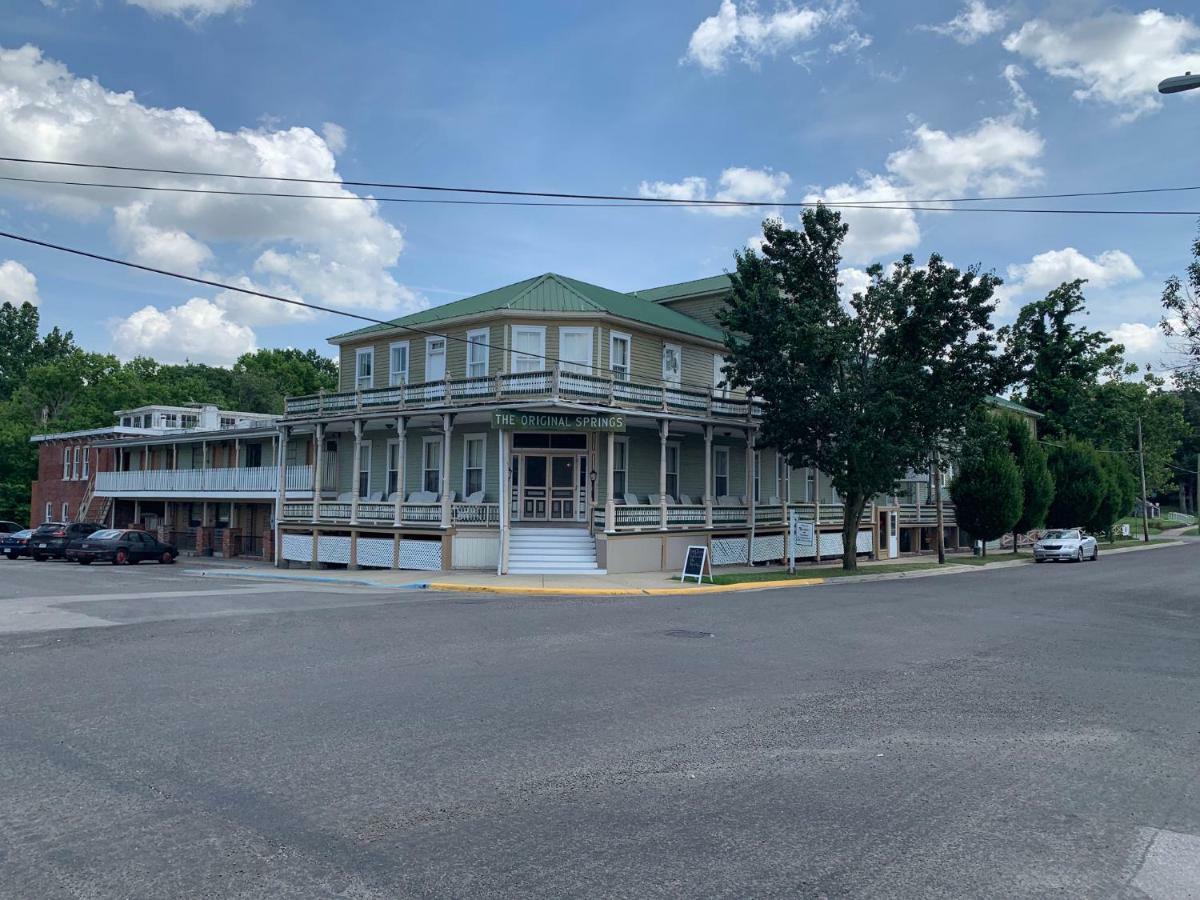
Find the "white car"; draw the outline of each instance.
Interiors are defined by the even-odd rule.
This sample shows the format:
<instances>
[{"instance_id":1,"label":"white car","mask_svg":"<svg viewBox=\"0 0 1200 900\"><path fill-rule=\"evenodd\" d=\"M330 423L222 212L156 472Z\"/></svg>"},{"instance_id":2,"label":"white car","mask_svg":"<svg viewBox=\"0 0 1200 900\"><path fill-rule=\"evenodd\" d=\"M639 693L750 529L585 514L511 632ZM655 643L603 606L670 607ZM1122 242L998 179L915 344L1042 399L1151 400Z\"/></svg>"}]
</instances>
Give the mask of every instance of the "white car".
<instances>
[{"instance_id":1,"label":"white car","mask_svg":"<svg viewBox=\"0 0 1200 900\"><path fill-rule=\"evenodd\" d=\"M1081 562L1085 559L1094 560L1098 559L1098 543L1096 538L1078 529L1049 530L1035 543L1033 549L1035 562L1039 563L1049 560L1065 560Z\"/></svg>"}]
</instances>

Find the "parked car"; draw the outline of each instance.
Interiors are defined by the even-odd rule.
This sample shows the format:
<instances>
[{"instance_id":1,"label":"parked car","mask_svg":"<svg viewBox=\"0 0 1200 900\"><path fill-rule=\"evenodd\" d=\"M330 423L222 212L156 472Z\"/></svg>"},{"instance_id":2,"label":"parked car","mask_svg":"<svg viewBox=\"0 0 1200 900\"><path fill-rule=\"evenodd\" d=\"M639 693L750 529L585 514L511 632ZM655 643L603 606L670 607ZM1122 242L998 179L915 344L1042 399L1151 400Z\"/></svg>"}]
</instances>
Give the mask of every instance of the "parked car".
<instances>
[{"instance_id":1,"label":"parked car","mask_svg":"<svg viewBox=\"0 0 1200 900\"><path fill-rule=\"evenodd\" d=\"M135 564L144 560L154 560L166 564L174 563L179 551L175 546L158 540L146 532L133 529L101 529L72 544L66 552L66 557L85 565L98 561L108 561L115 565Z\"/></svg>"},{"instance_id":2,"label":"parked car","mask_svg":"<svg viewBox=\"0 0 1200 900\"><path fill-rule=\"evenodd\" d=\"M1087 534L1080 529L1060 529L1046 532L1033 546L1035 562L1039 563L1049 560L1064 560L1082 562L1085 558L1093 561L1098 559L1098 543L1095 537Z\"/></svg>"},{"instance_id":3,"label":"parked car","mask_svg":"<svg viewBox=\"0 0 1200 900\"><path fill-rule=\"evenodd\" d=\"M96 531L100 530L105 526L95 523L76 522L78 523L45 523L35 530L30 539L30 553L36 561L43 561L49 558L65 558L67 549L72 542L80 540Z\"/></svg>"},{"instance_id":4,"label":"parked car","mask_svg":"<svg viewBox=\"0 0 1200 900\"><path fill-rule=\"evenodd\" d=\"M11 560L30 555L29 544L29 538L34 533L32 529L25 529L16 532L0 534L0 551Z\"/></svg>"},{"instance_id":5,"label":"parked car","mask_svg":"<svg viewBox=\"0 0 1200 900\"><path fill-rule=\"evenodd\" d=\"M27 530L26 526L10 521L0 521L0 535L7 534L12 534L20 531Z\"/></svg>"}]
</instances>

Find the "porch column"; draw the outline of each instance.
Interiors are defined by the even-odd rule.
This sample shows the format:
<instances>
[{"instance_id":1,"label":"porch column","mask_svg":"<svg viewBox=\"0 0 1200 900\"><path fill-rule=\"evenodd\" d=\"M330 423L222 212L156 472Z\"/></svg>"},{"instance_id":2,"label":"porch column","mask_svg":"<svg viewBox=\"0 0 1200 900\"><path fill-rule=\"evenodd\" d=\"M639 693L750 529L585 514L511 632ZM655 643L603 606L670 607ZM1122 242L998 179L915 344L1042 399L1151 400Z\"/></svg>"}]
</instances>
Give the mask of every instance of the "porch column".
<instances>
[{"instance_id":1,"label":"porch column","mask_svg":"<svg viewBox=\"0 0 1200 900\"><path fill-rule=\"evenodd\" d=\"M704 508L705 527L711 529L713 524L713 506L712 485L713 481L712 468L712 449L713 425L704 425L704 442L705 446L704 461L704 486L702 494L702 500Z\"/></svg>"},{"instance_id":2,"label":"porch column","mask_svg":"<svg viewBox=\"0 0 1200 900\"><path fill-rule=\"evenodd\" d=\"M821 562L821 545L820 518L821 508L820 495L820 469L813 465L813 474L814 494L813 498L814 508L814 522L816 523L814 527L814 560L817 564Z\"/></svg>"},{"instance_id":3,"label":"porch column","mask_svg":"<svg viewBox=\"0 0 1200 900\"><path fill-rule=\"evenodd\" d=\"M397 472L396 498L394 502L394 525L399 526L402 521L402 513L405 496L405 481L406 447L407 438L406 433L406 426L407 420L405 416L398 416L396 422L397 446L397 456L396 460Z\"/></svg>"},{"instance_id":4,"label":"porch column","mask_svg":"<svg viewBox=\"0 0 1200 900\"><path fill-rule=\"evenodd\" d=\"M178 448L177 443L172 443L172 470L178 470Z\"/></svg>"},{"instance_id":5,"label":"porch column","mask_svg":"<svg viewBox=\"0 0 1200 900\"><path fill-rule=\"evenodd\" d=\"M313 486L313 500L312 521L316 525L320 519L320 505L322 486L322 479L325 425L319 422L315 427L314 434L314 466L312 482Z\"/></svg>"},{"instance_id":6,"label":"porch column","mask_svg":"<svg viewBox=\"0 0 1200 900\"><path fill-rule=\"evenodd\" d=\"M441 527L445 529L450 527L451 521L451 505L449 497L450 483L450 456L453 416L448 413L442 414L443 426L442 459L440 478L441 508Z\"/></svg>"},{"instance_id":7,"label":"porch column","mask_svg":"<svg viewBox=\"0 0 1200 900\"><path fill-rule=\"evenodd\" d=\"M358 524L358 515L360 500L360 479L363 420L355 419L353 423L354 433L354 442L352 474L351 508L350 525Z\"/></svg>"},{"instance_id":8,"label":"porch column","mask_svg":"<svg viewBox=\"0 0 1200 900\"><path fill-rule=\"evenodd\" d=\"M140 526L140 500L135 497L134 504L134 522L135 526Z\"/></svg>"},{"instance_id":9,"label":"porch column","mask_svg":"<svg viewBox=\"0 0 1200 900\"><path fill-rule=\"evenodd\" d=\"M666 467L667 455L667 440L669 429L669 422L664 418L660 423L660 460L659 483L660 530L667 530L667 525Z\"/></svg>"},{"instance_id":10,"label":"porch column","mask_svg":"<svg viewBox=\"0 0 1200 900\"><path fill-rule=\"evenodd\" d=\"M235 437L233 459L230 468L240 468L240 438Z\"/></svg>"},{"instance_id":11,"label":"porch column","mask_svg":"<svg viewBox=\"0 0 1200 900\"><path fill-rule=\"evenodd\" d=\"M615 469L615 451L616 441L614 432L610 431L607 434L606 486L605 521L605 533L613 533L615 529L615 495L614 491Z\"/></svg>"},{"instance_id":12,"label":"porch column","mask_svg":"<svg viewBox=\"0 0 1200 900\"><path fill-rule=\"evenodd\" d=\"M275 549L273 562L276 567L282 566L282 536L279 524L283 521L284 506L286 502L287 478L286 463L287 457L286 448L291 429L291 426L282 426L280 433L276 440L277 468L277 485L273 532L275 545Z\"/></svg>"},{"instance_id":13,"label":"porch column","mask_svg":"<svg viewBox=\"0 0 1200 900\"><path fill-rule=\"evenodd\" d=\"M755 535L755 522L756 514L754 490L755 458L755 430L748 427L746 431L747 459L746 469L747 475L747 521L749 532L747 552L747 565L753 565L753 547Z\"/></svg>"},{"instance_id":14,"label":"porch column","mask_svg":"<svg viewBox=\"0 0 1200 900\"><path fill-rule=\"evenodd\" d=\"M504 575L507 569L505 548L508 540L508 527L507 514L510 504L510 491L508 483L506 460L508 455L507 450L506 430L501 429L497 431L498 441L498 520L497 575Z\"/></svg>"}]
</instances>

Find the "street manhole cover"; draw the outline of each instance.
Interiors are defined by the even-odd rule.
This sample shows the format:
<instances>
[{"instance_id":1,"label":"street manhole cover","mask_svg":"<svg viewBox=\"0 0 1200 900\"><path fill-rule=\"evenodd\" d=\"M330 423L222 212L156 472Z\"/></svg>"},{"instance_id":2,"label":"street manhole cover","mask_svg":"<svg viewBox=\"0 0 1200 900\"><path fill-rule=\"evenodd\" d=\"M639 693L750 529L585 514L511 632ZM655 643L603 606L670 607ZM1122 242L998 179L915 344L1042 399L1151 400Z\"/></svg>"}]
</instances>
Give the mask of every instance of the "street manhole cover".
<instances>
[{"instance_id":1,"label":"street manhole cover","mask_svg":"<svg viewBox=\"0 0 1200 900\"><path fill-rule=\"evenodd\" d=\"M704 631L681 629L672 629L664 632L666 636L681 638L701 639L714 637L713 633Z\"/></svg>"}]
</instances>

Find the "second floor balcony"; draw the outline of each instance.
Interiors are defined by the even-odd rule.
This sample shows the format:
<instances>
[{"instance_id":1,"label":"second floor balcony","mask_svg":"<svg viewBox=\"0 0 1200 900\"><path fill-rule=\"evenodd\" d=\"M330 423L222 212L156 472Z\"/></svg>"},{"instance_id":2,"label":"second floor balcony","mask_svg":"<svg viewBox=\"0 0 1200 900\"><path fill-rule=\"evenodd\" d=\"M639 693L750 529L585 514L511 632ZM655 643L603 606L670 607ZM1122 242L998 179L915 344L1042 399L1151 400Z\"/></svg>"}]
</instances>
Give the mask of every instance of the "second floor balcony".
<instances>
[{"instance_id":1,"label":"second floor balcony","mask_svg":"<svg viewBox=\"0 0 1200 900\"><path fill-rule=\"evenodd\" d=\"M745 421L761 414L761 406L743 395L728 391L661 382L627 380L555 367L551 369L442 380L288 398L285 403L285 417L307 419L367 412L426 411L433 409L504 404L515 401L559 401L631 410L669 412L696 417Z\"/></svg>"},{"instance_id":2,"label":"second floor balcony","mask_svg":"<svg viewBox=\"0 0 1200 900\"><path fill-rule=\"evenodd\" d=\"M207 497L228 496L260 499L275 498L278 489L279 469L273 465L253 468L158 469L100 472L95 476L95 493L101 496L128 497ZM312 466L293 465L287 467L286 490L288 494L312 494Z\"/></svg>"}]
</instances>

